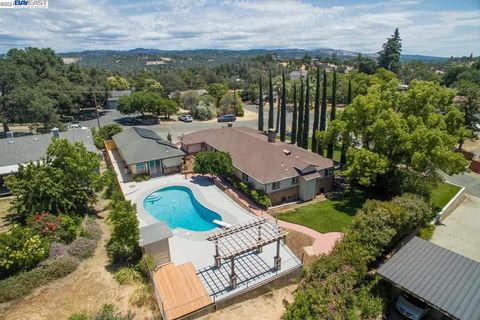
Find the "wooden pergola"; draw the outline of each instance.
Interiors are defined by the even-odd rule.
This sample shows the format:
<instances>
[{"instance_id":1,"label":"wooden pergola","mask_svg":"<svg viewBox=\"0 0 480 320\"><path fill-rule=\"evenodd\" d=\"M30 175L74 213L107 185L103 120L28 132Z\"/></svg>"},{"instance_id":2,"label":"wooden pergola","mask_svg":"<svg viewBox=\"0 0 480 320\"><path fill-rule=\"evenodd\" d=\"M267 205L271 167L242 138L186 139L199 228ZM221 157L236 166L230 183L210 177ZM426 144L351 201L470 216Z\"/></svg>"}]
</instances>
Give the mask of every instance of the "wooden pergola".
<instances>
[{"instance_id":1,"label":"wooden pergola","mask_svg":"<svg viewBox=\"0 0 480 320\"><path fill-rule=\"evenodd\" d=\"M206 239L215 243L215 256L214 254L215 267L220 268L222 260L230 260L231 267L230 278L230 286L234 289L237 285L237 276L235 272L235 258L246 253L254 251L262 252L264 246L272 243L277 242L276 253L274 257L274 267L277 271L281 269L280 245L281 240L285 240L287 232L283 230L275 223L265 218L260 218L243 223L224 229L219 230L211 233Z\"/></svg>"}]
</instances>

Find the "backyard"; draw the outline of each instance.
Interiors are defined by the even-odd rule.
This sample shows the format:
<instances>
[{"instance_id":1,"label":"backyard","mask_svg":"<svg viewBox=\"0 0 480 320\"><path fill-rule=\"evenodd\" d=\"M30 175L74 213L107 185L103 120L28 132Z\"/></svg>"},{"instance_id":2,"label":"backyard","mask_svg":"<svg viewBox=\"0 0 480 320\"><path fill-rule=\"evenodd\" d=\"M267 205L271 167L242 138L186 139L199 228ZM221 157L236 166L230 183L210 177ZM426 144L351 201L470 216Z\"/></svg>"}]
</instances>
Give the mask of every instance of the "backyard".
<instances>
[{"instance_id":1,"label":"backyard","mask_svg":"<svg viewBox=\"0 0 480 320\"><path fill-rule=\"evenodd\" d=\"M366 200L371 199L382 199L382 197L370 191L358 189L351 192L347 192L336 199L329 199L309 205L301 207L293 211L285 212L277 215L277 218L285 221L302 225L309 227L321 233L334 232L341 232L350 223L358 209L362 207ZM436 212L445 206L458 191L459 187L442 181L432 192L431 197L431 202Z\"/></svg>"}]
</instances>

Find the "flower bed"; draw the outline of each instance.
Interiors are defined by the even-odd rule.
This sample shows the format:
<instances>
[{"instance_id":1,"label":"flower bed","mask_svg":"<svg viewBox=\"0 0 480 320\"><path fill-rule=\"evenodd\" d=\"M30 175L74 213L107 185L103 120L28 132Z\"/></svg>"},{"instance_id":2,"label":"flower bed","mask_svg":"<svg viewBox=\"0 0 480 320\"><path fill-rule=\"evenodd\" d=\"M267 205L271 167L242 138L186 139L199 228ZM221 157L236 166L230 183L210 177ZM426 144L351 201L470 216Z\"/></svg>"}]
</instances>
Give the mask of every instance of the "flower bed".
<instances>
[{"instance_id":1,"label":"flower bed","mask_svg":"<svg viewBox=\"0 0 480 320\"><path fill-rule=\"evenodd\" d=\"M265 209L272 205L270 200L263 190L258 190L254 189L251 185L246 183L242 181L235 176L231 175L226 177L228 182L232 184L237 190L239 190L246 195L256 204Z\"/></svg>"}]
</instances>

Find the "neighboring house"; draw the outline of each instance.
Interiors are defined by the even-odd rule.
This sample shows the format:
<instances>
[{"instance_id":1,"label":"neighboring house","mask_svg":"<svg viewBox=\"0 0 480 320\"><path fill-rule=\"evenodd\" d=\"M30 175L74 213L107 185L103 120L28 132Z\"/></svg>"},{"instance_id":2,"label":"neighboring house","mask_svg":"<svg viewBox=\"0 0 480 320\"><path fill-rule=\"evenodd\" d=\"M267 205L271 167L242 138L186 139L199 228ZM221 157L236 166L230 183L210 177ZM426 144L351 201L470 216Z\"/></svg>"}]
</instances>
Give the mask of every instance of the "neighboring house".
<instances>
[{"instance_id":1,"label":"neighboring house","mask_svg":"<svg viewBox=\"0 0 480 320\"><path fill-rule=\"evenodd\" d=\"M273 205L298 199L306 201L313 199L316 195L330 191L333 185L333 164L332 160L293 145L275 140L275 133L270 131L268 137L254 129L243 127L236 128L227 127L216 129L210 129L186 135L181 140L182 149L189 154L195 154L203 150L229 152L232 158L235 175L255 188L264 191L269 197Z\"/></svg>"},{"instance_id":2,"label":"neighboring house","mask_svg":"<svg viewBox=\"0 0 480 320\"><path fill-rule=\"evenodd\" d=\"M130 96L131 94L131 90L121 90L119 91L110 91L107 100L107 108L110 109L117 109L118 107L118 101L120 97L126 96Z\"/></svg>"},{"instance_id":3,"label":"neighboring house","mask_svg":"<svg viewBox=\"0 0 480 320\"><path fill-rule=\"evenodd\" d=\"M180 172L185 153L167 140L163 139L152 130L136 127L124 128L123 131L113 136L112 139L115 145L113 148L117 150L129 171L134 176L140 174L146 173L152 176L166 175Z\"/></svg>"},{"instance_id":4,"label":"neighboring house","mask_svg":"<svg viewBox=\"0 0 480 320\"><path fill-rule=\"evenodd\" d=\"M46 155L47 149L52 140L55 136L73 142L81 141L89 152L98 152L94 144L91 131L88 129L71 129L65 132L60 132L55 127L50 134L29 135L20 137L13 137L9 132L6 139L0 139L0 195L9 193L3 182L3 178L7 175L17 172L20 164L24 164L41 160Z\"/></svg>"},{"instance_id":5,"label":"neighboring house","mask_svg":"<svg viewBox=\"0 0 480 320\"><path fill-rule=\"evenodd\" d=\"M308 71L306 70L297 70L289 73L289 79L292 80L299 80L304 78L308 75Z\"/></svg>"},{"instance_id":6,"label":"neighboring house","mask_svg":"<svg viewBox=\"0 0 480 320\"><path fill-rule=\"evenodd\" d=\"M429 312L428 319L480 319L480 263L415 236L378 269L377 273L394 287L394 295L401 291L419 299L429 305L433 309ZM404 313L408 313L407 306L403 305L401 309Z\"/></svg>"}]
</instances>

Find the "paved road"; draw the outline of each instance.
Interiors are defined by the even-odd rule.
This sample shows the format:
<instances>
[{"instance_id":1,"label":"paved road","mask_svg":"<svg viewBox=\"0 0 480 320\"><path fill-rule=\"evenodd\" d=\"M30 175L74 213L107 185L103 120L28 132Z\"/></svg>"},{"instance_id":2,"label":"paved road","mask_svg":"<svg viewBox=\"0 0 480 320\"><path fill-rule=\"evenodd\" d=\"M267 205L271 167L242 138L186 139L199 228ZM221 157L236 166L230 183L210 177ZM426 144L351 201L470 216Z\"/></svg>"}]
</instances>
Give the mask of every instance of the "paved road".
<instances>
[{"instance_id":1,"label":"paved road","mask_svg":"<svg viewBox=\"0 0 480 320\"><path fill-rule=\"evenodd\" d=\"M468 172L470 173L466 173L452 176L444 175L446 181L462 186L466 188L466 193L478 197L480 197L480 174L479 174L472 172Z\"/></svg>"}]
</instances>

